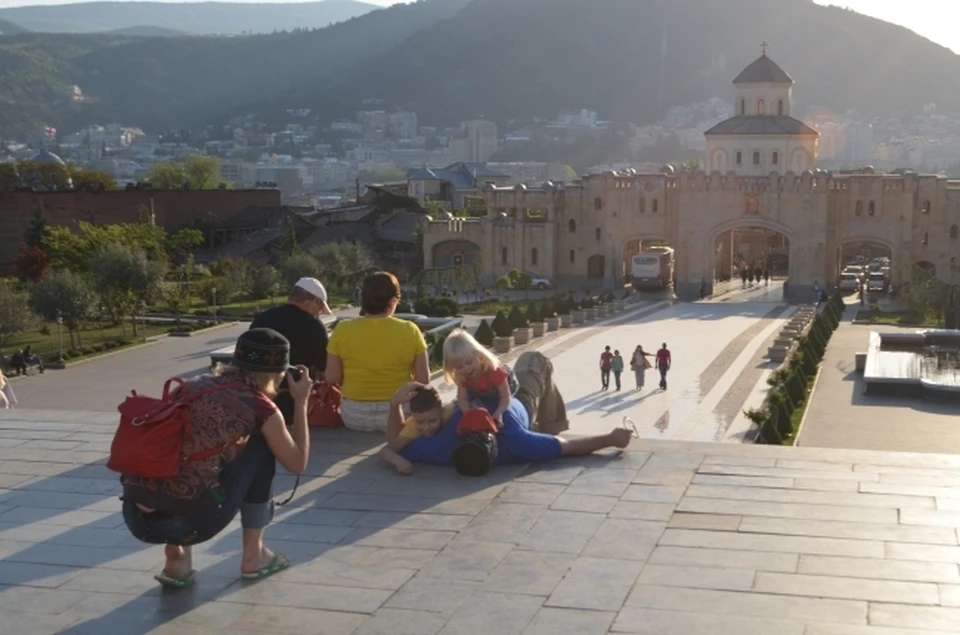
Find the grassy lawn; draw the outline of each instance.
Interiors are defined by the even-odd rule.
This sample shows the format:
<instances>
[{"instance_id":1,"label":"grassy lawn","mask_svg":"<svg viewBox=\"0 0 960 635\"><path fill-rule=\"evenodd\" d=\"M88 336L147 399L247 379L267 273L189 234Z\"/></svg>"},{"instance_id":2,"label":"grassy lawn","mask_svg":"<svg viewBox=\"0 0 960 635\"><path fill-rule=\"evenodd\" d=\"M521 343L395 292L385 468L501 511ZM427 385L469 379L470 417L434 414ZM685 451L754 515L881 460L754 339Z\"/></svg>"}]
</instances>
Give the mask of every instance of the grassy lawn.
<instances>
[{"instance_id":1,"label":"grassy lawn","mask_svg":"<svg viewBox=\"0 0 960 635\"><path fill-rule=\"evenodd\" d=\"M915 326L940 327L942 324L936 316L926 315L913 311L907 310L885 312L868 309L859 309L856 316L856 321L873 324L896 326Z\"/></svg>"},{"instance_id":2,"label":"grassy lawn","mask_svg":"<svg viewBox=\"0 0 960 635\"><path fill-rule=\"evenodd\" d=\"M108 321L100 322L92 321L80 329L80 342L75 354L70 354L70 360L97 355L107 351L106 343L125 342L125 346L142 343L142 325L138 324L138 335L135 339L128 321L125 331L120 325L115 325ZM5 358L9 358L12 353L29 345L33 347L33 352L47 364L56 360L58 356L58 331L55 322L28 331L15 338L11 338L0 351ZM166 334L173 324L150 324L148 320L146 332L148 337ZM63 350L66 354L71 349L71 339L65 327L63 333ZM116 350L123 347L112 346L109 350Z\"/></svg>"},{"instance_id":3,"label":"grassy lawn","mask_svg":"<svg viewBox=\"0 0 960 635\"><path fill-rule=\"evenodd\" d=\"M235 300L224 305L217 305L217 315L220 316L237 318L242 317L251 317L258 307L263 311L286 301L286 296L279 296L274 299L253 299L248 297ZM183 315L188 316L202 315L207 316L212 314L212 306L208 305L202 297L192 297L188 309L184 310ZM352 302L344 296L332 293L328 297L328 303L333 311ZM167 314L172 313L167 306L159 304L151 308L151 312Z\"/></svg>"}]
</instances>

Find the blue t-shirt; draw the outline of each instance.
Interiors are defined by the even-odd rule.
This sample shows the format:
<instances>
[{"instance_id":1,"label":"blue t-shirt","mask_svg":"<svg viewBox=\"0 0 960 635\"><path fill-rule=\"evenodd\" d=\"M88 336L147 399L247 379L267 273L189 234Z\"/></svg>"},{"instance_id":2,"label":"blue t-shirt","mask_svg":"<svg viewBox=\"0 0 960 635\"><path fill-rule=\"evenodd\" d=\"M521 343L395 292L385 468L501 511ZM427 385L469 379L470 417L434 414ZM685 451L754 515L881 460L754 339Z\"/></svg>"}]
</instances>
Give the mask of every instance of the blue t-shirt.
<instances>
[{"instance_id":1,"label":"blue t-shirt","mask_svg":"<svg viewBox=\"0 0 960 635\"><path fill-rule=\"evenodd\" d=\"M561 441L554 436L530 431L529 415L523 404L514 398L503 415L503 427L498 434L497 464L535 462L551 460L562 457ZM400 454L409 461L439 465L451 465L453 453L459 442L457 427L462 413L456 408L449 421L432 437L419 437L406 446ZM497 408L496 402L486 405L491 412Z\"/></svg>"}]
</instances>

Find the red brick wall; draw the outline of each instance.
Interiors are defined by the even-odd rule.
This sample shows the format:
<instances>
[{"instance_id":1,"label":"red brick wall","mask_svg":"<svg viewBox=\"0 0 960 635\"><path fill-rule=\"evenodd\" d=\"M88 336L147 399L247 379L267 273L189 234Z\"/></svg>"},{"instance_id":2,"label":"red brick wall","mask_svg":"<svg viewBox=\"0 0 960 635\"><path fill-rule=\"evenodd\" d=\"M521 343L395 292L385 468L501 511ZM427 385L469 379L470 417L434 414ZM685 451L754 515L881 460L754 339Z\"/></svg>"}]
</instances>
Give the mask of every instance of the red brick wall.
<instances>
[{"instance_id":1,"label":"red brick wall","mask_svg":"<svg viewBox=\"0 0 960 635\"><path fill-rule=\"evenodd\" d=\"M152 202L157 224L172 232L186 224L191 224L196 219L210 223L222 222L251 205L268 207L281 205L281 194L279 190L212 190L196 191L174 190L121 190L102 192L78 192L46 193L18 192L0 195L0 273L9 274L18 252L25 229L36 207L42 203L45 216L49 224L75 227L78 220L107 224L136 222L141 218L139 209L143 206L149 209Z\"/></svg>"}]
</instances>

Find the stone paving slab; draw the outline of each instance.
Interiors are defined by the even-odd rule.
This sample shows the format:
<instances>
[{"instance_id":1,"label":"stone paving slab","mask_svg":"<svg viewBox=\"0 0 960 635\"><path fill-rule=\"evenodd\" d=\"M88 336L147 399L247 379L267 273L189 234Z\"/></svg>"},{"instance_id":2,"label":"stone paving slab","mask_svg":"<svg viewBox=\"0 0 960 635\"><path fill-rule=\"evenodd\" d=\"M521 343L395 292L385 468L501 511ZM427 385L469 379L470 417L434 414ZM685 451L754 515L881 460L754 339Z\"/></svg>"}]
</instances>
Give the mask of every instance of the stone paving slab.
<instances>
[{"instance_id":1,"label":"stone paving slab","mask_svg":"<svg viewBox=\"0 0 960 635\"><path fill-rule=\"evenodd\" d=\"M873 635L960 632L960 509L960 456L637 440L625 451L545 464L501 467L483 479L462 479L448 469L419 466L412 477L399 477L375 460L378 438L344 431L315 431L311 469L291 505L282 509L266 534L270 545L290 555L296 566L258 584L239 581L239 524L234 521L222 535L197 548L198 584L186 591L162 591L150 577L161 568L162 550L130 538L120 518L117 479L102 465L114 422L100 413L0 412L0 429L44 431L54 443L72 437L78 446L52 446L42 455L0 462L13 478L0 491L0 633L141 633L520 634L611 633ZM281 473L277 489L290 489L293 477Z\"/></svg>"}]
</instances>

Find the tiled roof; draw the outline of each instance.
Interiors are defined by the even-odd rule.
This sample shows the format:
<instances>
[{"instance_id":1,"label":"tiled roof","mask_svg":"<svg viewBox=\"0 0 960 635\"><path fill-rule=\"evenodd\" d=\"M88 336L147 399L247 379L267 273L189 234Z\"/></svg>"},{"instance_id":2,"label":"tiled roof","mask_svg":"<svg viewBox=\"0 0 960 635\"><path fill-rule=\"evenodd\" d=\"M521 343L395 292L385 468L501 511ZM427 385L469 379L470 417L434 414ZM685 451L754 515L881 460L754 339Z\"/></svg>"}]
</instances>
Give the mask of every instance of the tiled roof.
<instances>
[{"instance_id":1,"label":"tiled roof","mask_svg":"<svg viewBox=\"0 0 960 635\"><path fill-rule=\"evenodd\" d=\"M410 170L407 175L408 180L423 181L436 180L450 182L455 189L473 189L475 185L475 180L485 178L509 178L509 176L492 169L482 163L475 163L459 162L441 169L419 168Z\"/></svg>"},{"instance_id":2,"label":"tiled roof","mask_svg":"<svg viewBox=\"0 0 960 635\"><path fill-rule=\"evenodd\" d=\"M744 69L734 80L733 84L744 83L766 83L793 84L794 80L780 67L765 54L764 54Z\"/></svg>"},{"instance_id":3,"label":"tiled roof","mask_svg":"<svg viewBox=\"0 0 960 635\"><path fill-rule=\"evenodd\" d=\"M818 132L801 121L789 116L735 116L718 124L703 134L708 135L805 135L818 136Z\"/></svg>"}]
</instances>

